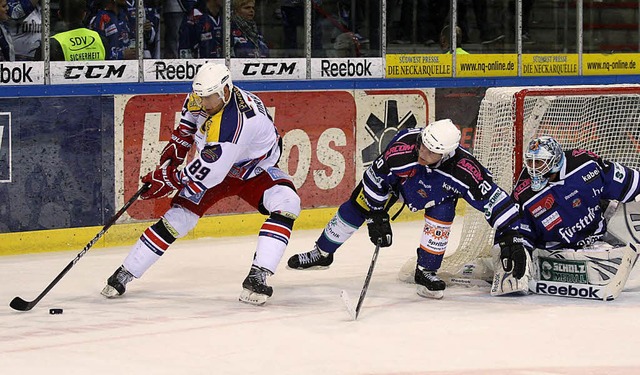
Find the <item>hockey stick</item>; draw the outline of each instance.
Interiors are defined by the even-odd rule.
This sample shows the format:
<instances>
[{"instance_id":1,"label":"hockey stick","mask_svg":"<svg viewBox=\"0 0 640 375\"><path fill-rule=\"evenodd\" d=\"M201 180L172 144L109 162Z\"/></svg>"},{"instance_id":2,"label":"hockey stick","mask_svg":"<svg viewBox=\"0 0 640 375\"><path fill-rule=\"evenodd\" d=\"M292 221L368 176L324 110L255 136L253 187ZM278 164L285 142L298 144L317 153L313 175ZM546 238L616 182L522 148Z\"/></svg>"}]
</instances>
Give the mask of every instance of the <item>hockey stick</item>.
<instances>
[{"instance_id":1,"label":"hockey stick","mask_svg":"<svg viewBox=\"0 0 640 375\"><path fill-rule=\"evenodd\" d=\"M341 291L341 296L344 303L347 309L353 320L357 320L363 302L367 292L368 288L372 275L377 259L380 247L380 240L376 245L368 272L366 276L364 284L362 288L358 302L356 306L355 311L351 306L347 292L344 290Z\"/></svg>"},{"instance_id":2,"label":"hockey stick","mask_svg":"<svg viewBox=\"0 0 640 375\"><path fill-rule=\"evenodd\" d=\"M51 290L80 259L106 232L122 215L139 197L143 193L150 188L150 184L147 183L142 186L124 205L114 216L110 218L106 225L102 229L84 248L40 294L33 301L27 301L17 296L10 303L10 307L19 311L29 311Z\"/></svg>"}]
</instances>

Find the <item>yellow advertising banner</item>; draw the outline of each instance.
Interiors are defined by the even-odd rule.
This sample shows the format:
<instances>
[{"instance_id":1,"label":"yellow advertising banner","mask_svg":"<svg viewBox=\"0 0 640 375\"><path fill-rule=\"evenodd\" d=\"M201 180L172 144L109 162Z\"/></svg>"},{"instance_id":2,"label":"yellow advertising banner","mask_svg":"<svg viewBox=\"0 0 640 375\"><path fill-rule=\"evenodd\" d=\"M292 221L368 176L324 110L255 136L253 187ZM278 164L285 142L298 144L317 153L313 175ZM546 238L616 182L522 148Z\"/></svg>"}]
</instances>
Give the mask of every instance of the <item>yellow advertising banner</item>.
<instances>
[{"instance_id":1,"label":"yellow advertising banner","mask_svg":"<svg viewBox=\"0 0 640 375\"><path fill-rule=\"evenodd\" d=\"M385 65L386 78L447 78L452 77L452 56L447 54L426 55L424 54L395 54L386 56L386 67Z\"/></svg>"},{"instance_id":2,"label":"yellow advertising banner","mask_svg":"<svg viewBox=\"0 0 640 375\"><path fill-rule=\"evenodd\" d=\"M640 74L640 65L636 61L638 58L638 54L583 54L582 67L582 74L587 75L638 74Z\"/></svg>"},{"instance_id":3,"label":"yellow advertising banner","mask_svg":"<svg viewBox=\"0 0 640 375\"><path fill-rule=\"evenodd\" d=\"M486 77L491 76L495 77L500 76L500 77L517 76L517 54L464 54L462 55L457 55L456 66L456 77Z\"/></svg>"},{"instance_id":4,"label":"yellow advertising banner","mask_svg":"<svg viewBox=\"0 0 640 375\"><path fill-rule=\"evenodd\" d=\"M522 76L578 76L578 54L522 54Z\"/></svg>"}]
</instances>

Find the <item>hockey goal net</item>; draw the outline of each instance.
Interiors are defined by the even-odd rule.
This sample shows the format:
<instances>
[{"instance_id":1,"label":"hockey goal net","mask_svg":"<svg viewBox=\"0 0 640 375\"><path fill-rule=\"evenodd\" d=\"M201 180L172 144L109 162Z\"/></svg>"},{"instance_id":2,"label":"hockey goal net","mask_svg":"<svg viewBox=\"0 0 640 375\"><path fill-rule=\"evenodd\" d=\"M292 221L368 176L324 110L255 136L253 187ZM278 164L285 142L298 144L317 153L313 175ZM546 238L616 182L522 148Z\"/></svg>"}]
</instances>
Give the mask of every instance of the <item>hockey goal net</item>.
<instances>
[{"instance_id":1,"label":"hockey goal net","mask_svg":"<svg viewBox=\"0 0 640 375\"><path fill-rule=\"evenodd\" d=\"M522 161L523 151L532 137L547 135L554 136L564 148L580 148L592 151L606 159L619 162L633 168L640 168L640 85L543 87L516 88L512 87L488 88L480 106L473 148L473 153L492 173L497 184L510 193L523 165ZM466 265L481 257L489 257L495 233L485 220L484 215L467 205L463 221L462 236L455 252L445 258L440 273L459 276Z\"/></svg>"}]
</instances>

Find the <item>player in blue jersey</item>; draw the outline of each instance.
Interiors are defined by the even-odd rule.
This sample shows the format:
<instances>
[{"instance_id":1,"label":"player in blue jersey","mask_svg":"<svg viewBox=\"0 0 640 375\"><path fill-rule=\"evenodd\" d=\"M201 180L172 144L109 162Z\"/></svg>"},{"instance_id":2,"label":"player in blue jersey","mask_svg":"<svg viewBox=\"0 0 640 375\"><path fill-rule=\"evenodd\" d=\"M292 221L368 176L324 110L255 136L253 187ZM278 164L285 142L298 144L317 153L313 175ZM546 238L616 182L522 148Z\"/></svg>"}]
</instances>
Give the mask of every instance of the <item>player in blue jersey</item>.
<instances>
[{"instance_id":1,"label":"player in blue jersey","mask_svg":"<svg viewBox=\"0 0 640 375\"><path fill-rule=\"evenodd\" d=\"M520 222L517 208L508 194L494 183L490 173L467 151L459 146L460 130L448 119L432 122L422 129L409 129L399 132L365 172L362 181L355 189L350 198L340 206L337 213L328 223L311 251L292 256L287 263L291 269L327 268L333 261L334 252L366 221L372 243L386 247L392 245L392 232L388 212L389 206L399 198L413 211L424 210L424 228L417 254L415 278L418 295L430 298L443 298L446 283L437 276L447 245L457 201L461 197L476 209L482 211L490 225L496 229L505 271L511 271L517 280L525 274L526 254L518 232Z\"/></svg>"},{"instance_id":2,"label":"player in blue jersey","mask_svg":"<svg viewBox=\"0 0 640 375\"><path fill-rule=\"evenodd\" d=\"M522 221L521 229L525 246L533 251L534 278L549 281L577 281L585 284L606 285L614 278L628 256L635 263L635 250L626 253L623 249L630 243L633 247L638 237L633 225L626 225L633 217L627 211L635 206L635 202L624 210L622 204L617 211L612 208L619 203L632 202L640 193L640 173L619 163L608 161L587 150L573 149L563 151L559 143L552 137L544 136L531 140L524 156L525 166L512 193L512 197L520 206ZM569 267L555 264L553 259L583 262L585 267ZM623 278L622 287L626 279L625 275L617 275ZM618 217L623 221L621 226L617 222Z\"/></svg>"},{"instance_id":3,"label":"player in blue jersey","mask_svg":"<svg viewBox=\"0 0 640 375\"><path fill-rule=\"evenodd\" d=\"M159 221L145 230L122 264L107 281L102 293L107 299L124 294L126 285L134 278L140 278L165 252L175 240L184 236L195 227L198 221L210 207L226 197L238 197L268 217L260 229L255 253L249 273L243 282L240 301L261 306L274 291L266 282L267 276L274 274L287 246L294 223L300 212L300 200L290 176L276 166L281 154L281 139L265 105L256 95L234 86L229 71L225 65L208 63L202 66L194 78L193 91L185 99L180 122L160 157L161 167L143 177L142 181L151 187L141 194L141 199L156 199L177 191L170 208ZM197 150L196 156L181 170L177 169L184 161L192 144Z\"/></svg>"}]
</instances>

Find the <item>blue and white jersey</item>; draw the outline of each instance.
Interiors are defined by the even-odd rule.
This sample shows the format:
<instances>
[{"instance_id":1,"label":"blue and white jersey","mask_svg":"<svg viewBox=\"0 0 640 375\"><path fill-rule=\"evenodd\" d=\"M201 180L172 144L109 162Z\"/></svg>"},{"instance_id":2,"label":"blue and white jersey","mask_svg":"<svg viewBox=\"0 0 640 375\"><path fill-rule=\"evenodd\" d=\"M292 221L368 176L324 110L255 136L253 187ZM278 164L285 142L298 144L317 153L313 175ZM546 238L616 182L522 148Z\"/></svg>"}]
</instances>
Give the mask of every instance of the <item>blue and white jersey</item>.
<instances>
[{"instance_id":1,"label":"blue and white jersey","mask_svg":"<svg viewBox=\"0 0 640 375\"><path fill-rule=\"evenodd\" d=\"M512 195L519 204L522 214L522 234L529 247L554 250L567 248L580 249L602 239L603 234L607 231L601 200L616 200L622 202L632 201L640 192L640 173L617 163L607 161L588 151L576 149L564 152L565 161L555 181L551 181L541 190L536 192L531 189L531 180L526 168L521 174Z\"/></svg>"},{"instance_id":2,"label":"blue and white jersey","mask_svg":"<svg viewBox=\"0 0 640 375\"><path fill-rule=\"evenodd\" d=\"M398 133L385 150L364 173L363 182L363 190L366 202L370 210L382 210L391 193L401 196L412 211L425 210L425 214L436 218L447 213L430 214L444 204L449 208L449 214L453 218L457 199L461 197L477 210L484 212L486 220L496 230L498 239L504 233L518 230L520 224L518 209L509 195L493 182L491 173L485 168L467 151L460 146L454 151L447 155L435 166L423 166L418 163L418 139L421 129L408 129Z\"/></svg>"},{"instance_id":3,"label":"blue and white jersey","mask_svg":"<svg viewBox=\"0 0 640 375\"><path fill-rule=\"evenodd\" d=\"M271 167L275 166L281 154L277 130L265 105L257 96L247 91L234 87L228 104L217 114L210 116L202 109L200 98L191 93L184 102L179 129L184 134L192 134L198 152L196 156L182 171L182 178L186 185L181 194L188 197L220 184L227 177L231 177L246 180L254 177Z\"/></svg>"}]
</instances>

